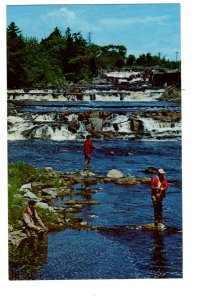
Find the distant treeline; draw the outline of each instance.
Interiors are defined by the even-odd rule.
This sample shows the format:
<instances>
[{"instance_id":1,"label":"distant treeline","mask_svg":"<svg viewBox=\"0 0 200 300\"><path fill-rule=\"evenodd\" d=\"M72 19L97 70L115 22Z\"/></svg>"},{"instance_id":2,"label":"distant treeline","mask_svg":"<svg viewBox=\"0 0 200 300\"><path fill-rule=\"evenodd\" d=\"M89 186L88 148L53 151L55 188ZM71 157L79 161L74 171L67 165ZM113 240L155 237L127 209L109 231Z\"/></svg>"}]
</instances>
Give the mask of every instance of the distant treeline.
<instances>
[{"instance_id":1,"label":"distant treeline","mask_svg":"<svg viewBox=\"0 0 200 300\"><path fill-rule=\"evenodd\" d=\"M7 76L8 88L38 87L50 85L64 85L70 83L87 83L91 82L93 78L101 75L103 70L108 70L137 67L146 67L157 66L170 69L180 68L180 61L176 62L167 60L159 56L153 56L149 53L140 55L137 59L133 54L127 56L125 45L115 45L99 46L91 42L90 38L85 39L80 32L76 33L72 33L69 27L67 28L63 37L60 30L56 27L50 35L39 42L35 37L24 37L22 33L15 23L11 22L7 29Z\"/></svg>"}]
</instances>

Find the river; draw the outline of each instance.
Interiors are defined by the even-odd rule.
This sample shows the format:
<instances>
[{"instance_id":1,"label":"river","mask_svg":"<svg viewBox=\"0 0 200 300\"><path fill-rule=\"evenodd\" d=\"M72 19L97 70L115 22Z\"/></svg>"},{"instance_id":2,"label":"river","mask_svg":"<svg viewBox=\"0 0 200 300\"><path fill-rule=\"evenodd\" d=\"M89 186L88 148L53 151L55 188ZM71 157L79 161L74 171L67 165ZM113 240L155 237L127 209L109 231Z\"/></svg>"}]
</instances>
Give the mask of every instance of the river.
<instances>
[{"instance_id":1,"label":"river","mask_svg":"<svg viewBox=\"0 0 200 300\"><path fill-rule=\"evenodd\" d=\"M91 225L106 226L112 229L108 230L76 230L68 229L55 233L49 233L41 243L36 242L34 251L32 245L28 245L33 254L37 253L37 259L28 260L25 268L21 266L10 266L10 279L39 279L43 280L52 279L113 279L182 278L182 193L181 178L182 174L181 163L181 145L180 134L175 132L170 139L162 134L163 139L157 139L156 135L144 138L130 138L126 135L122 138L105 140L94 139L94 143L97 147L92 156L91 167L95 172L106 175L110 169L117 169L124 173L140 177L152 175L145 175L144 170L150 166L164 169L169 180L178 182L170 184L164 203L163 213L165 226L178 229L172 232L163 231L157 232L135 230L125 230L122 226L147 224L153 222L153 213L149 185L145 184L137 184L132 186L118 185L111 183L98 183L92 187L99 191L90 195L90 200L99 200L101 204L94 206L85 205L84 209L78 214ZM15 138L8 140L8 156L9 162L16 162L22 160L39 168L51 167L60 172L80 170L84 168L83 145L83 139L66 139L54 140L50 138ZM31 106L28 112L28 107L23 111L24 107L16 113L34 114L38 108ZM150 103L143 104L142 108L146 110L151 109L156 110ZM166 108L166 103L160 103L157 109ZM120 109L116 105L114 109L119 112L122 108L120 102ZM116 230L112 228L120 225L123 228ZM47 114L52 113L48 108ZM57 113L61 109L57 106ZM75 188L82 188L81 184ZM177 104L175 109L180 110ZM23 252L24 244L22 250L23 255L27 255ZM131 109L138 109L138 106ZM44 105L42 111L44 115ZM24 127L24 117L22 121ZM154 128L154 133L158 129Z\"/></svg>"}]
</instances>

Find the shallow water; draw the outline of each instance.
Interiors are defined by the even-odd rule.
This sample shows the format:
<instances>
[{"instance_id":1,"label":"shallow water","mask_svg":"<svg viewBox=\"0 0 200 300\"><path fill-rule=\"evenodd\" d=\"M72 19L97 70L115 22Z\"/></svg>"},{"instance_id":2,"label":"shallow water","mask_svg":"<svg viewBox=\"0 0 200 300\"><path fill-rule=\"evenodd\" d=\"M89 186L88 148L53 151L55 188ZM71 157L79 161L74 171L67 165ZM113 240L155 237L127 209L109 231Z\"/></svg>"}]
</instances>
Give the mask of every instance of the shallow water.
<instances>
[{"instance_id":1,"label":"shallow water","mask_svg":"<svg viewBox=\"0 0 200 300\"><path fill-rule=\"evenodd\" d=\"M112 279L147 278L182 278L182 233L178 230L173 233L161 232L157 234L138 230L118 230L80 231L68 229L54 234L49 233L46 246L40 249L41 243L35 242L39 261L27 263L25 269L18 266L11 266L10 273L10 279ZM128 140L118 141L93 141L98 148L92 154L91 168L100 174L105 174L114 167L124 173L139 177L151 177L143 172L149 166L165 169L168 180L181 180L181 141L132 141ZM89 195L91 200L99 200L102 204L93 206L85 205L83 210L79 215L91 225L108 226L140 225L153 222L153 211L151 202L149 185L143 184L137 184L133 186L124 186L111 183L91 185L91 189L97 189L97 193ZM21 160L34 165L39 168L50 166L59 171L71 171L83 169L84 159L82 149L84 141L67 141L63 142L28 140L14 141L8 143L8 153L9 161L15 162ZM164 221L167 227L182 228L182 208L181 185L177 183L169 186L163 209ZM83 185L77 185L75 189L80 189ZM40 262L39 255L43 256Z\"/></svg>"}]
</instances>

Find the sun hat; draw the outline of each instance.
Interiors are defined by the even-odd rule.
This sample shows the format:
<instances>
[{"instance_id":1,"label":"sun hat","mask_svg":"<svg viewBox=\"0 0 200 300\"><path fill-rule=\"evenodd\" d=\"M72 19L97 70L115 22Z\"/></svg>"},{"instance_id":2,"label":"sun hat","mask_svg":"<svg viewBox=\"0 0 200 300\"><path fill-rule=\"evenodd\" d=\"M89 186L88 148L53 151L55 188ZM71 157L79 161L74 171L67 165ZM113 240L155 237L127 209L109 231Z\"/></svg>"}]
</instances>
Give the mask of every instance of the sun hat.
<instances>
[{"instance_id":1,"label":"sun hat","mask_svg":"<svg viewBox=\"0 0 200 300\"><path fill-rule=\"evenodd\" d=\"M158 169L158 173L163 174L165 174L165 171L162 169Z\"/></svg>"}]
</instances>

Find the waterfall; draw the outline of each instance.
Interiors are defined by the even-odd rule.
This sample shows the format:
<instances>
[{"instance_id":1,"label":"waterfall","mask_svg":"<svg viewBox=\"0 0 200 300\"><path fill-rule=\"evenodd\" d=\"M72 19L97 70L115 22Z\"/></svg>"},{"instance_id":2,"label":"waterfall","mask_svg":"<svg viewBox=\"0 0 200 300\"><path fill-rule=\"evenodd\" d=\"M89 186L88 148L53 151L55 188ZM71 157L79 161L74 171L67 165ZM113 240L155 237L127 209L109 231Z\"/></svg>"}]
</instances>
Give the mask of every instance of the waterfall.
<instances>
[{"instance_id":1,"label":"waterfall","mask_svg":"<svg viewBox=\"0 0 200 300\"><path fill-rule=\"evenodd\" d=\"M58 126L53 126L45 124L45 125L36 126L31 132L30 135L31 138L40 139L48 139L60 141L61 140L72 140L76 139L76 135L72 134L67 128L68 127L64 125Z\"/></svg>"},{"instance_id":2,"label":"waterfall","mask_svg":"<svg viewBox=\"0 0 200 300\"><path fill-rule=\"evenodd\" d=\"M130 123L131 125L131 123L129 119L129 115L124 115L112 114L110 118L107 119L105 126L103 126L103 131L116 131L122 133L131 133Z\"/></svg>"},{"instance_id":3,"label":"waterfall","mask_svg":"<svg viewBox=\"0 0 200 300\"><path fill-rule=\"evenodd\" d=\"M151 137L156 138L162 138L179 137L180 139L181 135L181 123L177 122L164 122L155 120L151 118L139 118L140 121L142 121L144 130L144 134L145 132L148 136L150 134Z\"/></svg>"},{"instance_id":4,"label":"waterfall","mask_svg":"<svg viewBox=\"0 0 200 300\"><path fill-rule=\"evenodd\" d=\"M33 114L25 113L15 113L17 114L8 116L8 140L29 139L40 139L63 140L83 139L88 133L90 133L97 137L96 127L93 125L98 121L101 125L101 130L98 129L98 138L106 136L108 132L112 134L113 132L112 138L122 138L126 135L127 138L131 138L135 137L141 139L181 139L181 122L165 121L159 121L152 118L143 116L142 118L132 113L116 113L110 114L105 118L101 117L91 118L91 114L87 113L84 118L82 114L79 121L79 113L64 114L62 113L43 113L39 114L37 113Z\"/></svg>"},{"instance_id":5,"label":"waterfall","mask_svg":"<svg viewBox=\"0 0 200 300\"><path fill-rule=\"evenodd\" d=\"M53 114L42 114L36 115L36 117L34 119L35 122L54 122L57 116L57 114L53 113L55 114L51 113Z\"/></svg>"},{"instance_id":6,"label":"waterfall","mask_svg":"<svg viewBox=\"0 0 200 300\"><path fill-rule=\"evenodd\" d=\"M77 93L72 94L60 92L61 93L55 93L50 90L35 90L27 92L22 91L18 90L14 91L9 91L7 95L9 100L34 101L40 101L44 102L53 101L95 101L110 101L114 102L127 101L153 101L157 100L164 91L163 89L157 90L148 89L143 91L127 91L109 90L105 90L99 91L94 89L92 90L84 90L81 94Z\"/></svg>"}]
</instances>

